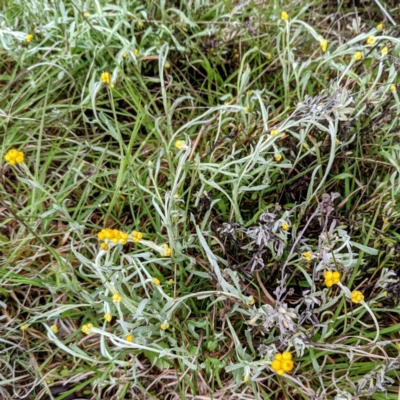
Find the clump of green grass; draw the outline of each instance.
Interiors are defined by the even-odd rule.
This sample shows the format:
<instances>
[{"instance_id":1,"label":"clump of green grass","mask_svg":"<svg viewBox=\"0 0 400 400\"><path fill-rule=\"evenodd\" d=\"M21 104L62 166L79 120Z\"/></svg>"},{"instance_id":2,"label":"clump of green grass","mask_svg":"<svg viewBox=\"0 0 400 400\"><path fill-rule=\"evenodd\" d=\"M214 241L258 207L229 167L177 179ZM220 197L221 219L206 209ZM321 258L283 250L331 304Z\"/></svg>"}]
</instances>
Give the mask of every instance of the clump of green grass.
<instances>
[{"instance_id":1,"label":"clump of green grass","mask_svg":"<svg viewBox=\"0 0 400 400\"><path fill-rule=\"evenodd\" d=\"M391 13L377 9L350 11L316 3L300 9L290 4L236 4L232 2L194 1L178 6L172 2L60 2L50 5L43 1L14 1L0 12L2 61L1 107L2 159L0 243L1 247L1 398L64 399L71 395L92 399L243 398L397 399L399 356L398 264L399 168L397 68L400 41L391 25Z\"/></svg>"}]
</instances>

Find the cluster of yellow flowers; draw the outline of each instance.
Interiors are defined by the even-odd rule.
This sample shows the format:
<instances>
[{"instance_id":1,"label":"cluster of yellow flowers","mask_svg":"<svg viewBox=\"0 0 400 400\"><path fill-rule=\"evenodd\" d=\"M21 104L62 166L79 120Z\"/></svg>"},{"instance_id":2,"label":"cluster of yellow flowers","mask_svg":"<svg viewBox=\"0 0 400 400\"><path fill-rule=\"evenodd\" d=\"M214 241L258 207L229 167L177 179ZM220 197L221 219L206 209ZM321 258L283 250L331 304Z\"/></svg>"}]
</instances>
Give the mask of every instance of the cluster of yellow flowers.
<instances>
[{"instance_id":1,"label":"cluster of yellow flowers","mask_svg":"<svg viewBox=\"0 0 400 400\"><path fill-rule=\"evenodd\" d=\"M307 262L311 260L313 255L311 251L306 251L308 252L304 252L302 255L303 257Z\"/></svg>"},{"instance_id":2,"label":"cluster of yellow flowers","mask_svg":"<svg viewBox=\"0 0 400 400\"><path fill-rule=\"evenodd\" d=\"M83 325L81 329L83 333L88 334L90 333L90 329L94 326L93 325L92 323L88 323L88 324Z\"/></svg>"},{"instance_id":3,"label":"cluster of yellow flowers","mask_svg":"<svg viewBox=\"0 0 400 400\"><path fill-rule=\"evenodd\" d=\"M364 298L364 296L360 291L354 290L351 294L351 299L353 303L357 304L361 302Z\"/></svg>"},{"instance_id":4,"label":"cluster of yellow flowers","mask_svg":"<svg viewBox=\"0 0 400 400\"><path fill-rule=\"evenodd\" d=\"M293 369L294 365L293 361L292 360L292 355L290 352L284 351L286 352L276 354L275 357L274 361L272 362L271 367L278 375L282 375L285 373L289 372Z\"/></svg>"},{"instance_id":5,"label":"cluster of yellow flowers","mask_svg":"<svg viewBox=\"0 0 400 400\"><path fill-rule=\"evenodd\" d=\"M164 250L164 253L160 255L162 255L164 257L170 257L171 255L171 250L169 246L167 245L169 244L163 244L162 246Z\"/></svg>"},{"instance_id":6,"label":"cluster of yellow flowers","mask_svg":"<svg viewBox=\"0 0 400 400\"><path fill-rule=\"evenodd\" d=\"M340 272L336 271L327 271L324 273L325 285L328 287L330 287L340 282L340 278L341 276Z\"/></svg>"},{"instance_id":7,"label":"cluster of yellow flowers","mask_svg":"<svg viewBox=\"0 0 400 400\"><path fill-rule=\"evenodd\" d=\"M282 222L281 226L283 230L287 231L289 230L289 226L286 222Z\"/></svg>"},{"instance_id":8,"label":"cluster of yellow flowers","mask_svg":"<svg viewBox=\"0 0 400 400\"><path fill-rule=\"evenodd\" d=\"M128 234L123 232L116 229L111 229L107 228L102 230L98 233L98 239L107 242L105 243L110 242L115 244L119 243L122 244L126 244L129 238Z\"/></svg>"},{"instance_id":9,"label":"cluster of yellow flowers","mask_svg":"<svg viewBox=\"0 0 400 400\"><path fill-rule=\"evenodd\" d=\"M18 163L22 163L24 160L24 153L13 148L14 149L9 150L5 156L5 160L12 166L13 166Z\"/></svg>"},{"instance_id":10,"label":"cluster of yellow flowers","mask_svg":"<svg viewBox=\"0 0 400 400\"><path fill-rule=\"evenodd\" d=\"M169 324L167 323L163 323L162 325L161 323L160 329L163 330L167 330L169 328Z\"/></svg>"},{"instance_id":11,"label":"cluster of yellow flowers","mask_svg":"<svg viewBox=\"0 0 400 400\"><path fill-rule=\"evenodd\" d=\"M29 44L33 39L33 35L32 34L28 34L26 37L26 40Z\"/></svg>"}]
</instances>

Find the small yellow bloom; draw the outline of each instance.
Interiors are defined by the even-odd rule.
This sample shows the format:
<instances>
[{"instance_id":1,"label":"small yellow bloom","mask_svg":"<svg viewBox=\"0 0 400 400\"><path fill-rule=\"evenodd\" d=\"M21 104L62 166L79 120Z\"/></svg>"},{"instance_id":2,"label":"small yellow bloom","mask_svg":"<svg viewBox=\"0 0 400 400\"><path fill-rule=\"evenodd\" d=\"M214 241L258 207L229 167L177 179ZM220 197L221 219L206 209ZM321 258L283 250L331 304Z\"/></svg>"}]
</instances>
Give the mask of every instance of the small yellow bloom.
<instances>
[{"instance_id":1,"label":"small yellow bloom","mask_svg":"<svg viewBox=\"0 0 400 400\"><path fill-rule=\"evenodd\" d=\"M328 40L324 39L320 41L320 46L323 53L325 53L327 50L328 44Z\"/></svg>"},{"instance_id":2,"label":"small yellow bloom","mask_svg":"<svg viewBox=\"0 0 400 400\"><path fill-rule=\"evenodd\" d=\"M286 222L282 222L282 225L281 226L283 230L287 231L289 230L289 226Z\"/></svg>"},{"instance_id":3,"label":"small yellow bloom","mask_svg":"<svg viewBox=\"0 0 400 400\"><path fill-rule=\"evenodd\" d=\"M286 11L282 11L281 14L281 19L285 21L289 18L288 13Z\"/></svg>"},{"instance_id":4,"label":"small yellow bloom","mask_svg":"<svg viewBox=\"0 0 400 400\"><path fill-rule=\"evenodd\" d=\"M172 279L171 278L168 282L169 285L173 285L174 284L174 280Z\"/></svg>"},{"instance_id":5,"label":"small yellow bloom","mask_svg":"<svg viewBox=\"0 0 400 400\"><path fill-rule=\"evenodd\" d=\"M132 238L133 242L138 243L143 238L143 234L139 232L135 231L133 231L132 234Z\"/></svg>"},{"instance_id":6,"label":"small yellow bloom","mask_svg":"<svg viewBox=\"0 0 400 400\"><path fill-rule=\"evenodd\" d=\"M105 228L98 233L98 239L105 241L108 245L109 243L116 244L126 244L129 238L128 234L116 229Z\"/></svg>"},{"instance_id":7,"label":"small yellow bloom","mask_svg":"<svg viewBox=\"0 0 400 400\"><path fill-rule=\"evenodd\" d=\"M163 323L162 325L161 323L160 329L163 330L167 330L169 328L169 324L167 323Z\"/></svg>"},{"instance_id":8,"label":"small yellow bloom","mask_svg":"<svg viewBox=\"0 0 400 400\"><path fill-rule=\"evenodd\" d=\"M248 106L244 108L245 113L249 114L251 112L250 107L248 107Z\"/></svg>"},{"instance_id":9,"label":"small yellow bloom","mask_svg":"<svg viewBox=\"0 0 400 400\"><path fill-rule=\"evenodd\" d=\"M359 51L355 53L353 57L354 59L354 60L358 61L362 59L363 56L361 52Z\"/></svg>"},{"instance_id":10,"label":"small yellow bloom","mask_svg":"<svg viewBox=\"0 0 400 400\"><path fill-rule=\"evenodd\" d=\"M271 365L271 367L278 375L282 375L285 373L289 372L293 369L294 365L293 361L292 360L292 354L289 352L282 352L284 353L279 353L275 355L275 358Z\"/></svg>"},{"instance_id":11,"label":"small yellow bloom","mask_svg":"<svg viewBox=\"0 0 400 400\"><path fill-rule=\"evenodd\" d=\"M32 34L28 34L26 37L26 40L29 44L33 39L33 35Z\"/></svg>"},{"instance_id":12,"label":"small yellow bloom","mask_svg":"<svg viewBox=\"0 0 400 400\"><path fill-rule=\"evenodd\" d=\"M111 314L107 313L104 315L104 318L107 323L111 322L112 318Z\"/></svg>"},{"instance_id":13,"label":"small yellow bloom","mask_svg":"<svg viewBox=\"0 0 400 400\"><path fill-rule=\"evenodd\" d=\"M152 283L153 281L153 284L157 286L160 285L160 280L157 278L153 278Z\"/></svg>"},{"instance_id":14,"label":"small yellow bloom","mask_svg":"<svg viewBox=\"0 0 400 400\"><path fill-rule=\"evenodd\" d=\"M139 53L139 50L138 49L134 49L134 52L133 52L136 57Z\"/></svg>"},{"instance_id":15,"label":"small yellow bloom","mask_svg":"<svg viewBox=\"0 0 400 400\"><path fill-rule=\"evenodd\" d=\"M276 161L277 162L279 163L282 159L282 155L278 153L279 154L275 154L274 157Z\"/></svg>"},{"instance_id":16,"label":"small yellow bloom","mask_svg":"<svg viewBox=\"0 0 400 400\"><path fill-rule=\"evenodd\" d=\"M180 150L184 149L183 150L187 149L187 144L186 146L185 141L181 140L177 140L176 142L175 140L175 147L179 149Z\"/></svg>"},{"instance_id":17,"label":"small yellow bloom","mask_svg":"<svg viewBox=\"0 0 400 400\"><path fill-rule=\"evenodd\" d=\"M400 351L400 343L397 343L397 346Z\"/></svg>"},{"instance_id":18,"label":"small yellow bloom","mask_svg":"<svg viewBox=\"0 0 400 400\"><path fill-rule=\"evenodd\" d=\"M390 87L390 90L394 92L395 90L396 92L396 85L392 84Z\"/></svg>"},{"instance_id":19,"label":"small yellow bloom","mask_svg":"<svg viewBox=\"0 0 400 400\"><path fill-rule=\"evenodd\" d=\"M144 26L144 23L140 21L138 23L138 27L141 28L145 27Z\"/></svg>"},{"instance_id":20,"label":"small yellow bloom","mask_svg":"<svg viewBox=\"0 0 400 400\"><path fill-rule=\"evenodd\" d=\"M122 55L123 58L127 58L128 55L125 51Z\"/></svg>"},{"instance_id":21,"label":"small yellow bloom","mask_svg":"<svg viewBox=\"0 0 400 400\"><path fill-rule=\"evenodd\" d=\"M122 298L121 297L118 293L114 293L112 297L114 303L118 303L120 302Z\"/></svg>"},{"instance_id":22,"label":"small yellow bloom","mask_svg":"<svg viewBox=\"0 0 400 400\"><path fill-rule=\"evenodd\" d=\"M25 324L21 326L20 329L22 331L26 331L28 329L29 325L27 324Z\"/></svg>"},{"instance_id":23,"label":"small yellow bloom","mask_svg":"<svg viewBox=\"0 0 400 400\"><path fill-rule=\"evenodd\" d=\"M131 334L130 334L126 336L125 340L129 342L132 342L134 338L135 337Z\"/></svg>"},{"instance_id":24,"label":"small yellow bloom","mask_svg":"<svg viewBox=\"0 0 400 400\"><path fill-rule=\"evenodd\" d=\"M107 250L108 250L108 245L107 244L103 242L104 243L101 243L100 247L102 248L100 249Z\"/></svg>"},{"instance_id":25,"label":"small yellow bloom","mask_svg":"<svg viewBox=\"0 0 400 400\"><path fill-rule=\"evenodd\" d=\"M22 163L24 160L24 153L19 151L15 149L12 149L8 151L4 158L12 166L13 166L18 163Z\"/></svg>"},{"instance_id":26,"label":"small yellow bloom","mask_svg":"<svg viewBox=\"0 0 400 400\"><path fill-rule=\"evenodd\" d=\"M89 13L88 12L84 12L83 15L84 18L88 18L89 17Z\"/></svg>"},{"instance_id":27,"label":"small yellow bloom","mask_svg":"<svg viewBox=\"0 0 400 400\"><path fill-rule=\"evenodd\" d=\"M249 382L249 378L250 379L248 375L245 375L243 378L243 382L245 383Z\"/></svg>"},{"instance_id":28,"label":"small yellow bloom","mask_svg":"<svg viewBox=\"0 0 400 400\"><path fill-rule=\"evenodd\" d=\"M356 290L351 293L351 299L353 303L357 304L361 302L364 298L364 295L359 291Z\"/></svg>"},{"instance_id":29,"label":"small yellow bloom","mask_svg":"<svg viewBox=\"0 0 400 400\"><path fill-rule=\"evenodd\" d=\"M255 300L253 296L250 296L249 300L245 303L249 306L250 306L255 304Z\"/></svg>"},{"instance_id":30,"label":"small yellow bloom","mask_svg":"<svg viewBox=\"0 0 400 400\"><path fill-rule=\"evenodd\" d=\"M164 253L160 255L164 256L162 257L167 257L171 256L171 250L168 245L169 244L163 244L162 246L164 250Z\"/></svg>"},{"instance_id":31,"label":"small yellow bloom","mask_svg":"<svg viewBox=\"0 0 400 400\"><path fill-rule=\"evenodd\" d=\"M367 40L367 44L369 45L373 45L375 42L375 38L373 36L369 36Z\"/></svg>"},{"instance_id":32,"label":"small yellow bloom","mask_svg":"<svg viewBox=\"0 0 400 400\"><path fill-rule=\"evenodd\" d=\"M90 333L90 329L94 326L93 325L92 323L88 323L88 324L83 325L81 329L83 333L88 334Z\"/></svg>"},{"instance_id":33,"label":"small yellow bloom","mask_svg":"<svg viewBox=\"0 0 400 400\"><path fill-rule=\"evenodd\" d=\"M279 130L271 130L270 134L273 136L277 136L279 134Z\"/></svg>"},{"instance_id":34,"label":"small yellow bloom","mask_svg":"<svg viewBox=\"0 0 400 400\"><path fill-rule=\"evenodd\" d=\"M109 84L111 81L111 74L108 72L103 72L101 75L101 81L106 84Z\"/></svg>"},{"instance_id":35,"label":"small yellow bloom","mask_svg":"<svg viewBox=\"0 0 400 400\"><path fill-rule=\"evenodd\" d=\"M340 272L334 271L327 271L324 273L325 285L328 287L330 287L340 282L340 276L341 278Z\"/></svg>"},{"instance_id":36,"label":"small yellow bloom","mask_svg":"<svg viewBox=\"0 0 400 400\"><path fill-rule=\"evenodd\" d=\"M311 251L306 251L308 252L304 252L302 255L303 257L307 262L311 260L313 255Z\"/></svg>"},{"instance_id":37,"label":"small yellow bloom","mask_svg":"<svg viewBox=\"0 0 400 400\"><path fill-rule=\"evenodd\" d=\"M383 23L379 23L376 28L380 30L382 30L384 28L384 24Z\"/></svg>"},{"instance_id":38,"label":"small yellow bloom","mask_svg":"<svg viewBox=\"0 0 400 400\"><path fill-rule=\"evenodd\" d=\"M50 328L56 335L59 331L58 326L54 324L54 326L53 324Z\"/></svg>"},{"instance_id":39,"label":"small yellow bloom","mask_svg":"<svg viewBox=\"0 0 400 400\"><path fill-rule=\"evenodd\" d=\"M387 46L386 46L384 47L383 47L381 51L382 55L387 55L389 51Z\"/></svg>"}]
</instances>

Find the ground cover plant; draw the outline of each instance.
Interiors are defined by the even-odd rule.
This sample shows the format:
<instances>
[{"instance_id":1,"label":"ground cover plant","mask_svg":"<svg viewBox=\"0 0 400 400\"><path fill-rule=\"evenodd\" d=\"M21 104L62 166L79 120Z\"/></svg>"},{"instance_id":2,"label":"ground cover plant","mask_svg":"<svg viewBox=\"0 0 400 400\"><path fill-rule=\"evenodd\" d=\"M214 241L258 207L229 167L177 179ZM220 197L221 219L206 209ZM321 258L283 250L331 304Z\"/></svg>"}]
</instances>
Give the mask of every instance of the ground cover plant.
<instances>
[{"instance_id":1,"label":"ground cover plant","mask_svg":"<svg viewBox=\"0 0 400 400\"><path fill-rule=\"evenodd\" d=\"M360 399L397 399L400 381L399 256L400 145L398 72L400 67L399 8L396 2L312 2L207 0L176 1L102 0L12 0L0 6L1 91L0 270L0 399L7 399Z\"/></svg>"}]
</instances>

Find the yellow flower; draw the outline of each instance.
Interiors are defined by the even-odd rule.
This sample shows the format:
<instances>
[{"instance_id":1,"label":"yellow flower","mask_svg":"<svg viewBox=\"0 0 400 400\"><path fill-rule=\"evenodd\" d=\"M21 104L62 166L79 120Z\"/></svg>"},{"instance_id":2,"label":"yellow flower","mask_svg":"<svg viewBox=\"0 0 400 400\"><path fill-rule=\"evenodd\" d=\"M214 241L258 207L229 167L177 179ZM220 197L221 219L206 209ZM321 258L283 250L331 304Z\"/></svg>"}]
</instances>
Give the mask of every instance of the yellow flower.
<instances>
[{"instance_id":1,"label":"yellow flower","mask_svg":"<svg viewBox=\"0 0 400 400\"><path fill-rule=\"evenodd\" d=\"M250 306L255 304L255 300L253 296L250 296L250 297L246 304Z\"/></svg>"},{"instance_id":2,"label":"yellow flower","mask_svg":"<svg viewBox=\"0 0 400 400\"><path fill-rule=\"evenodd\" d=\"M164 253L160 255L164 256L162 257L167 257L171 256L171 250L168 245L169 244L163 244L162 246L164 250Z\"/></svg>"},{"instance_id":3,"label":"yellow flower","mask_svg":"<svg viewBox=\"0 0 400 400\"><path fill-rule=\"evenodd\" d=\"M163 323L162 325L161 323L160 329L163 330L167 330L169 328L169 324L167 323Z\"/></svg>"},{"instance_id":4,"label":"yellow flower","mask_svg":"<svg viewBox=\"0 0 400 400\"><path fill-rule=\"evenodd\" d=\"M181 140L177 140L176 142L175 140L175 147L179 149L180 150L184 149L183 150L187 149L187 144L186 146L185 141Z\"/></svg>"},{"instance_id":5,"label":"yellow flower","mask_svg":"<svg viewBox=\"0 0 400 400\"><path fill-rule=\"evenodd\" d=\"M54 326L53 324L50 328L56 335L59 331L58 326L54 324Z\"/></svg>"},{"instance_id":6,"label":"yellow flower","mask_svg":"<svg viewBox=\"0 0 400 400\"><path fill-rule=\"evenodd\" d=\"M26 331L28 329L29 325L27 324L25 324L21 326L20 329L22 331Z\"/></svg>"},{"instance_id":7,"label":"yellow flower","mask_svg":"<svg viewBox=\"0 0 400 400\"><path fill-rule=\"evenodd\" d=\"M128 55L125 51L122 55L123 58L126 58Z\"/></svg>"},{"instance_id":8,"label":"yellow flower","mask_svg":"<svg viewBox=\"0 0 400 400\"><path fill-rule=\"evenodd\" d=\"M276 161L277 162L279 163L282 159L282 155L278 153L279 154L275 154L274 157Z\"/></svg>"},{"instance_id":9,"label":"yellow flower","mask_svg":"<svg viewBox=\"0 0 400 400\"><path fill-rule=\"evenodd\" d=\"M134 338L135 337L131 334L130 334L126 336L125 340L129 342L132 342Z\"/></svg>"},{"instance_id":10,"label":"yellow flower","mask_svg":"<svg viewBox=\"0 0 400 400\"><path fill-rule=\"evenodd\" d=\"M134 49L134 52L133 52L136 57L139 53L139 50L138 49Z\"/></svg>"},{"instance_id":11,"label":"yellow flower","mask_svg":"<svg viewBox=\"0 0 400 400\"><path fill-rule=\"evenodd\" d=\"M133 231L132 234L132 238L133 242L137 243L143 238L143 234L139 232L135 231Z\"/></svg>"},{"instance_id":12,"label":"yellow flower","mask_svg":"<svg viewBox=\"0 0 400 400\"><path fill-rule=\"evenodd\" d=\"M311 260L313 255L311 251L306 251L308 252L304 252L302 255L303 257L307 262Z\"/></svg>"},{"instance_id":13,"label":"yellow flower","mask_svg":"<svg viewBox=\"0 0 400 400\"><path fill-rule=\"evenodd\" d=\"M285 21L289 18L289 17L286 11L282 11L281 14L281 19Z\"/></svg>"},{"instance_id":14,"label":"yellow flower","mask_svg":"<svg viewBox=\"0 0 400 400\"><path fill-rule=\"evenodd\" d=\"M19 151L15 149L12 149L8 151L4 158L12 166L13 166L17 163L22 163L24 160L24 153Z\"/></svg>"},{"instance_id":15,"label":"yellow flower","mask_svg":"<svg viewBox=\"0 0 400 400\"><path fill-rule=\"evenodd\" d=\"M361 302L364 298L363 294L359 291L356 290L351 293L351 299L353 303L357 304Z\"/></svg>"},{"instance_id":16,"label":"yellow flower","mask_svg":"<svg viewBox=\"0 0 400 400\"><path fill-rule=\"evenodd\" d=\"M101 75L101 81L106 84L110 83L111 81L111 74L108 72L103 72Z\"/></svg>"},{"instance_id":17,"label":"yellow flower","mask_svg":"<svg viewBox=\"0 0 400 400\"><path fill-rule=\"evenodd\" d=\"M100 247L102 248L100 249L107 250L108 250L108 245L107 244L103 242L104 243L101 243Z\"/></svg>"},{"instance_id":18,"label":"yellow flower","mask_svg":"<svg viewBox=\"0 0 400 400\"><path fill-rule=\"evenodd\" d=\"M81 329L83 333L88 334L90 333L90 329L94 326L93 325L92 323L88 323L88 324L83 325Z\"/></svg>"},{"instance_id":19,"label":"yellow flower","mask_svg":"<svg viewBox=\"0 0 400 400\"><path fill-rule=\"evenodd\" d=\"M250 107L249 108L248 106L244 108L245 113L247 113L247 114L251 112Z\"/></svg>"},{"instance_id":20,"label":"yellow flower","mask_svg":"<svg viewBox=\"0 0 400 400\"><path fill-rule=\"evenodd\" d=\"M324 39L320 41L320 46L323 53L325 53L327 50L328 44L328 40Z\"/></svg>"},{"instance_id":21,"label":"yellow flower","mask_svg":"<svg viewBox=\"0 0 400 400\"><path fill-rule=\"evenodd\" d=\"M383 23L379 23L376 28L380 30L382 30L384 28L384 24Z\"/></svg>"},{"instance_id":22,"label":"yellow flower","mask_svg":"<svg viewBox=\"0 0 400 400\"><path fill-rule=\"evenodd\" d=\"M128 240L129 236L128 234L123 232L116 229L105 228L98 233L98 239L105 241L108 245L109 243L116 244L126 244Z\"/></svg>"},{"instance_id":23,"label":"yellow flower","mask_svg":"<svg viewBox=\"0 0 400 400\"><path fill-rule=\"evenodd\" d=\"M84 12L83 15L83 17L87 18L88 16L89 18L89 13L88 12Z\"/></svg>"},{"instance_id":24,"label":"yellow flower","mask_svg":"<svg viewBox=\"0 0 400 400\"><path fill-rule=\"evenodd\" d=\"M243 378L243 382L245 383L249 382L249 378L250 379L248 375L245 375Z\"/></svg>"},{"instance_id":25,"label":"yellow flower","mask_svg":"<svg viewBox=\"0 0 400 400\"><path fill-rule=\"evenodd\" d=\"M369 36L367 40L367 44L369 45L373 45L375 42L375 38L373 36Z\"/></svg>"},{"instance_id":26,"label":"yellow flower","mask_svg":"<svg viewBox=\"0 0 400 400\"><path fill-rule=\"evenodd\" d=\"M271 132L270 132L272 136L275 136L279 134L279 130L271 130Z\"/></svg>"},{"instance_id":27,"label":"yellow flower","mask_svg":"<svg viewBox=\"0 0 400 400\"><path fill-rule=\"evenodd\" d=\"M282 225L281 226L283 230L287 231L289 230L289 226L286 222L282 222Z\"/></svg>"},{"instance_id":28,"label":"yellow flower","mask_svg":"<svg viewBox=\"0 0 400 400\"><path fill-rule=\"evenodd\" d=\"M361 52L359 51L355 53L353 57L353 58L357 61L361 60L363 56Z\"/></svg>"},{"instance_id":29,"label":"yellow flower","mask_svg":"<svg viewBox=\"0 0 400 400\"><path fill-rule=\"evenodd\" d=\"M114 293L112 297L114 303L118 303L120 302L122 298L121 297L118 293Z\"/></svg>"},{"instance_id":30,"label":"yellow flower","mask_svg":"<svg viewBox=\"0 0 400 400\"><path fill-rule=\"evenodd\" d=\"M105 321L109 323L110 321L111 323L112 317L109 313L108 313L107 312L104 316Z\"/></svg>"},{"instance_id":31,"label":"yellow flower","mask_svg":"<svg viewBox=\"0 0 400 400\"><path fill-rule=\"evenodd\" d=\"M139 21L138 23L138 27L141 28L145 27L144 26L144 23Z\"/></svg>"},{"instance_id":32,"label":"yellow flower","mask_svg":"<svg viewBox=\"0 0 400 400\"><path fill-rule=\"evenodd\" d=\"M168 282L169 285L173 285L174 284L174 280L172 279L171 278Z\"/></svg>"},{"instance_id":33,"label":"yellow flower","mask_svg":"<svg viewBox=\"0 0 400 400\"><path fill-rule=\"evenodd\" d=\"M160 285L160 280L157 278L153 278L152 280L153 284L157 286Z\"/></svg>"},{"instance_id":34,"label":"yellow flower","mask_svg":"<svg viewBox=\"0 0 400 400\"><path fill-rule=\"evenodd\" d=\"M334 271L327 271L324 273L325 285L328 287L330 287L340 282L340 276L341 278L340 272Z\"/></svg>"},{"instance_id":35,"label":"yellow flower","mask_svg":"<svg viewBox=\"0 0 400 400\"><path fill-rule=\"evenodd\" d=\"M29 44L33 39L33 35L32 34L28 34L26 37L26 40Z\"/></svg>"},{"instance_id":36,"label":"yellow flower","mask_svg":"<svg viewBox=\"0 0 400 400\"><path fill-rule=\"evenodd\" d=\"M282 352L284 353L279 353L275 355L275 358L271 365L271 367L278 375L282 375L285 373L289 372L293 369L294 365L292 359L292 354L289 352Z\"/></svg>"},{"instance_id":37,"label":"yellow flower","mask_svg":"<svg viewBox=\"0 0 400 400\"><path fill-rule=\"evenodd\" d=\"M396 85L392 84L390 87L390 90L394 92L395 90L396 92Z\"/></svg>"},{"instance_id":38,"label":"yellow flower","mask_svg":"<svg viewBox=\"0 0 400 400\"><path fill-rule=\"evenodd\" d=\"M387 46L386 46L384 47L383 47L381 51L382 55L387 55L389 51Z\"/></svg>"},{"instance_id":39,"label":"yellow flower","mask_svg":"<svg viewBox=\"0 0 400 400\"><path fill-rule=\"evenodd\" d=\"M397 346L400 351L400 343L397 343Z\"/></svg>"}]
</instances>

